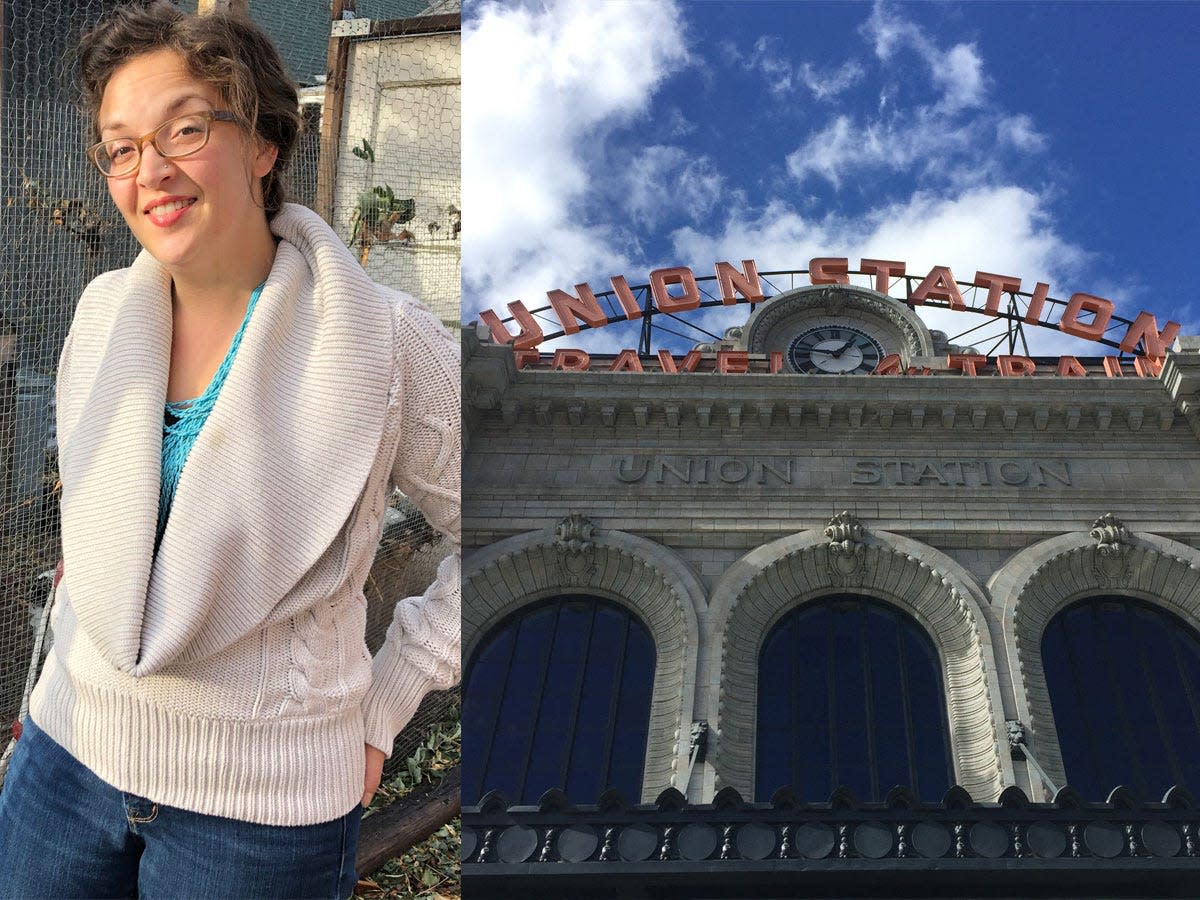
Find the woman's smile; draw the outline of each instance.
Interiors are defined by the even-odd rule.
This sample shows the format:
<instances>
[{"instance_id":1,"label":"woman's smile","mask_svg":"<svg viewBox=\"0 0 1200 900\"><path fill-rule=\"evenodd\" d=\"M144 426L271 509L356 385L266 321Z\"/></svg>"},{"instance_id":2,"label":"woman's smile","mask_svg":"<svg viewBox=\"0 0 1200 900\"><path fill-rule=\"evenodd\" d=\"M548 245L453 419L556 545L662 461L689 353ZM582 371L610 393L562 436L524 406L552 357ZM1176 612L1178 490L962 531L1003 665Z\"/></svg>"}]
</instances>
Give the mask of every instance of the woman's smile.
<instances>
[{"instance_id":1,"label":"woman's smile","mask_svg":"<svg viewBox=\"0 0 1200 900\"><path fill-rule=\"evenodd\" d=\"M145 214L154 225L165 228L173 225L181 219L186 211L196 202L196 197L179 197L170 196L154 200L144 209Z\"/></svg>"}]
</instances>

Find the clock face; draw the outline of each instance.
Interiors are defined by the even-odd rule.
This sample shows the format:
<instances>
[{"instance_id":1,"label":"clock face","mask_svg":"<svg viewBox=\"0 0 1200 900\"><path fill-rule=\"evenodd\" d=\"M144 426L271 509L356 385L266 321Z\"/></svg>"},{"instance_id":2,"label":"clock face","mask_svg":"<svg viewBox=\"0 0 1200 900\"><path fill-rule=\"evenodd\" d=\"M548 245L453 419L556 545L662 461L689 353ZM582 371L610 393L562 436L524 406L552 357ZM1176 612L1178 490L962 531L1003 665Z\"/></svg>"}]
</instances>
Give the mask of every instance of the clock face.
<instances>
[{"instance_id":1,"label":"clock face","mask_svg":"<svg viewBox=\"0 0 1200 900\"><path fill-rule=\"evenodd\" d=\"M868 374L875 369L884 355L881 345L868 333L855 327L840 325L822 325L802 332L793 339L788 350L788 359L795 372L807 374Z\"/></svg>"}]
</instances>

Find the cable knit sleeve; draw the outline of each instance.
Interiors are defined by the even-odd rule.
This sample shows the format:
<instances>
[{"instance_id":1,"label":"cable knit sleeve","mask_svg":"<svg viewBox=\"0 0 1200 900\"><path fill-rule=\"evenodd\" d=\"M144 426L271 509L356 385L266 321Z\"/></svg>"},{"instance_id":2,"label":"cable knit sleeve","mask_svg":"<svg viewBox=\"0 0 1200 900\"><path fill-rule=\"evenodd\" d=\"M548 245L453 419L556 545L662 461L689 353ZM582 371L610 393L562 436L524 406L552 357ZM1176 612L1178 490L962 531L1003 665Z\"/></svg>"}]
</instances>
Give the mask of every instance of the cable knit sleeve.
<instances>
[{"instance_id":1,"label":"cable knit sleeve","mask_svg":"<svg viewBox=\"0 0 1200 900\"><path fill-rule=\"evenodd\" d=\"M374 658L372 684L363 702L367 743L390 754L395 736L407 724L427 690L448 688L460 680L460 489L461 451L459 354L457 344L435 316L407 296L401 295L396 310L396 319L400 438L390 480L419 508L431 526L447 538L452 551L439 565L436 579L421 596L410 597L398 603L384 643Z\"/></svg>"}]
</instances>

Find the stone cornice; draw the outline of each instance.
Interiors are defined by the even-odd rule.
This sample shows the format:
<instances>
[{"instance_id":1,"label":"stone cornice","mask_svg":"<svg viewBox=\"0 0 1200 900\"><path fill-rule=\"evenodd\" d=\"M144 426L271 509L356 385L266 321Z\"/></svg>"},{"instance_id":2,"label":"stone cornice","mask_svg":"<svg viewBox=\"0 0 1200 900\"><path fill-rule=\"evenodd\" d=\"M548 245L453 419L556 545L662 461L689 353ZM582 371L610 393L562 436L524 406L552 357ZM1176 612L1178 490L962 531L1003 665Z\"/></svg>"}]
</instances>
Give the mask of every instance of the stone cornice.
<instances>
[{"instance_id":1,"label":"stone cornice","mask_svg":"<svg viewBox=\"0 0 1200 900\"><path fill-rule=\"evenodd\" d=\"M476 425L498 417L507 425L637 427L652 425L735 428L748 426L786 428L801 426L979 431L984 429L1038 432L1144 432L1148 438L1183 424L1185 418L1157 380L1129 379L1084 391L1067 379L1046 384L985 384L982 378L967 385L948 379L888 379L881 377L798 379L784 376L748 375L717 380L707 375L638 375L636 386L627 380L635 376L583 373L529 373L518 387L501 396L484 392L486 408L475 407Z\"/></svg>"}]
</instances>

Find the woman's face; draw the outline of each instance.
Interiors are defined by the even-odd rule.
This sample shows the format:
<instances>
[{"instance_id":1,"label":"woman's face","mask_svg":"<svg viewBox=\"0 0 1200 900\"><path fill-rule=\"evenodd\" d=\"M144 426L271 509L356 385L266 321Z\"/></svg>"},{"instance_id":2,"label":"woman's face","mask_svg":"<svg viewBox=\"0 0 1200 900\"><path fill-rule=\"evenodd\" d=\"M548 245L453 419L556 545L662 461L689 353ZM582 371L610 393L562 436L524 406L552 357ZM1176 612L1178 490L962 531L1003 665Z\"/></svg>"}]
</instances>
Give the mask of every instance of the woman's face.
<instances>
[{"instance_id":1,"label":"woman's face","mask_svg":"<svg viewBox=\"0 0 1200 900\"><path fill-rule=\"evenodd\" d=\"M246 248L257 245L252 237L266 226L259 179L270 170L278 151L272 146L252 147L244 131L234 123L211 122L207 145L192 155L174 159L163 158L150 140L144 144L139 169L132 175L107 179L110 195L137 240L175 276L193 275L207 281ZM100 139L143 136L168 120L184 114L226 108L216 87L190 76L179 54L165 49L138 55L116 70L106 86L99 112Z\"/></svg>"}]
</instances>

